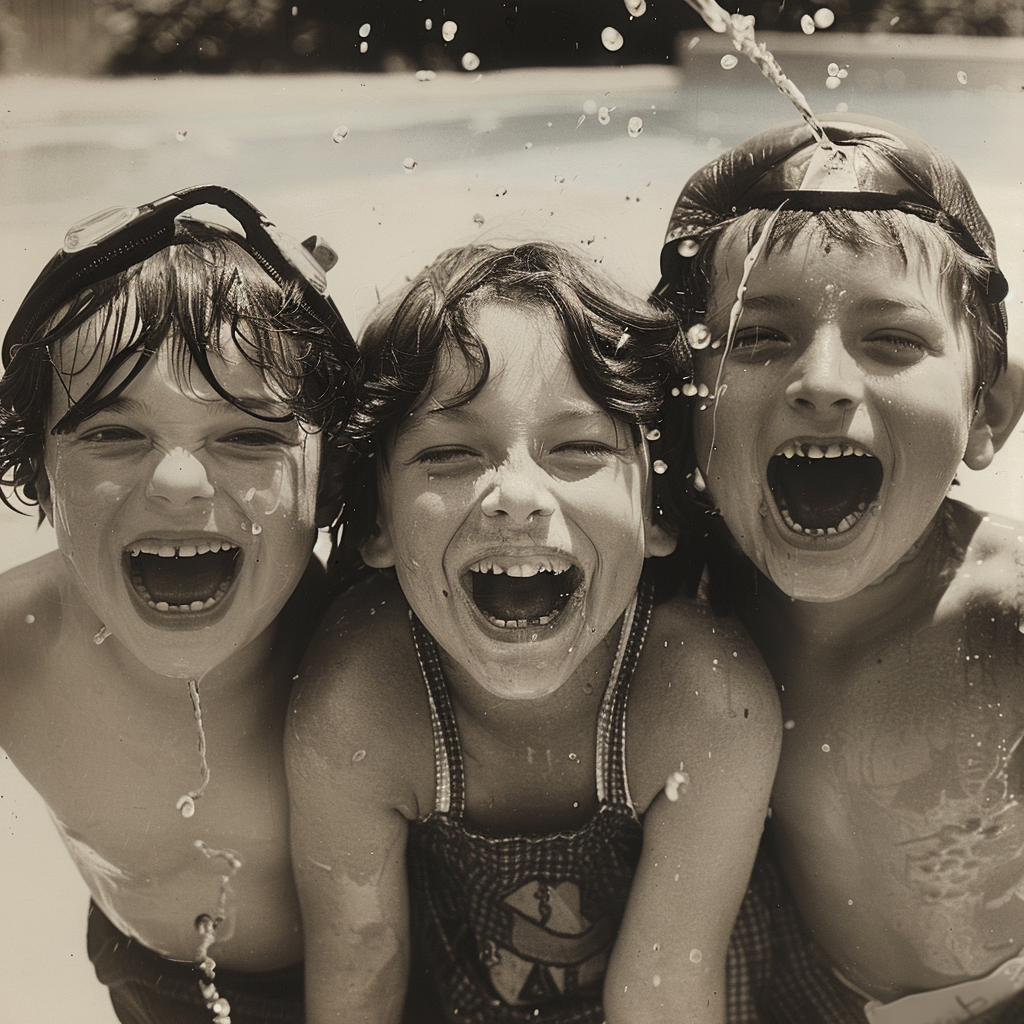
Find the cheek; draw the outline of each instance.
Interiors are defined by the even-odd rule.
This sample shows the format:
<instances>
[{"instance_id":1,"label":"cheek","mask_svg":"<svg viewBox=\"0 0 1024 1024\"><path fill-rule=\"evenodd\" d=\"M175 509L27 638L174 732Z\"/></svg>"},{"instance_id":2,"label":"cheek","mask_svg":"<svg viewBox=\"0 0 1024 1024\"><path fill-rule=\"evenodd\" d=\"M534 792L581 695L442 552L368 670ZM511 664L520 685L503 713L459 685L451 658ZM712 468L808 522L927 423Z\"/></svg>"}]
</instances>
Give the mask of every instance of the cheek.
<instances>
[{"instance_id":1,"label":"cheek","mask_svg":"<svg viewBox=\"0 0 1024 1024\"><path fill-rule=\"evenodd\" d=\"M255 526L265 519L277 516L283 516L300 524L312 523L315 519L319 456L316 446L307 444L302 451L289 452L277 459L250 466L231 466L222 471L219 479L229 492L235 494Z\"/></svg>"}]
</instances>

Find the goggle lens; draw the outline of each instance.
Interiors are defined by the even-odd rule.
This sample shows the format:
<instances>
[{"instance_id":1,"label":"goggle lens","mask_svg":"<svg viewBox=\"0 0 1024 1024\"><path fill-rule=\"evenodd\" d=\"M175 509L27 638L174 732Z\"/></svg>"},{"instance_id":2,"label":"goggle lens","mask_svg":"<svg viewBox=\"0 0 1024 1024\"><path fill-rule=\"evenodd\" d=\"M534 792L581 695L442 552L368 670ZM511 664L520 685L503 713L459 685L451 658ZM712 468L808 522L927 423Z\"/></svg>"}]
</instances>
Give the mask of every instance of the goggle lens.
<instances>
[{"instance_id":1,"label":"goggle lens","mask_svg":"<svg viewBox=\"0 0 1024 1024\"><path fill-rule=\"evenodd\" d=\"M63 251L70 254L99 243L115 233L139 216L139 208L114 207L86 217L74 224L66 233L62 247Z\"/></svg>"}]
</instances>

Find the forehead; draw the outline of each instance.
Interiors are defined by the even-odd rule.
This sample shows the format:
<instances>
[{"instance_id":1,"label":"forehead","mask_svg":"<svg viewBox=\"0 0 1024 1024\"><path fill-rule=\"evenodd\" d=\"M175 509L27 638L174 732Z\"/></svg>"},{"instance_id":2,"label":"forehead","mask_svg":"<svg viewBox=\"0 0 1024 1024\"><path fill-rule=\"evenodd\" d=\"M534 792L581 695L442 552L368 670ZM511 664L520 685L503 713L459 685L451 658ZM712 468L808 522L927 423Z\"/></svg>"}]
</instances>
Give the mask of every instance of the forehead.
<instances>
[{"instance_id":1,"label":"forehead","mask_svg":"<svg viewBox=\"0 0 1024 1024\"><path fill-rule=\"evenodd\" d=\"M811 222L790 241L784 240L763 250L747 276L745 300L761 295L791 296L794 302L818 299L825 288L837 301L840 297L848 303L869 302L878 305L891 300L896 303L925 306L948 321L953 321L951 305L948 301L940 270L942 263L922 240L920 251L903 255L895 245L883 245L869 242L861 249L828 237ZM745 230L727 229L716 248L712 271L712 284L719 304L735 299L737 288L743 279L744 263L750 249Z\"/></svg>"},{"instance_id":2,"label":"forehead","mask_svg":"<svg viewBox=\"0 0 1024 1024\"><path fill-rule=\"evenodd\" d=\"M51 418L57 419L86 395L109 364L124 347L116 327L98 315L54 346L52 353L54 371L51 402ZM211 373L224 390L238 399L268 406L281 406L262 375L243 354L233 338L229 327L222 325L218 336L206 352ZM194 361L185 343L180 336L172 332L161 341L150 361L163 381L182 394L199 402L231 404L219 394ZM121 383L137 364L139 356L131 355L95 397L100 398ZM122 392L129 397L150 385L152 374L148 366ZM280 408L278 414L287 410Z\"/></svg>"}]
</instances>

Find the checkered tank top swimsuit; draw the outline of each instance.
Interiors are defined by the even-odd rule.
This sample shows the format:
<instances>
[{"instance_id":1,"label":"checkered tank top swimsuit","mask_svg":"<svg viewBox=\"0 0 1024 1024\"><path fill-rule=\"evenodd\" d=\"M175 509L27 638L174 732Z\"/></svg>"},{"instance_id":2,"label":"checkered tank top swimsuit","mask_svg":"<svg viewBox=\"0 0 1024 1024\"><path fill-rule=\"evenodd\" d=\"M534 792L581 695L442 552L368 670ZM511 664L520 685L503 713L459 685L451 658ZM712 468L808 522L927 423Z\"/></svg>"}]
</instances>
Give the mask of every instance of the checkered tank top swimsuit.
<instances>
[{"instance_id":1,"label":"checkered tank top swimsuit","mask_svg":"<svg viewBox=\"0 0 1024 1024\"><path fill-rule=\"evenodd\" d=\"M433 639L413 616L413 634L430 702L436 765L435 809L429 816L411 823L408 850L411 909L417 956L425 963L446 1014L451 1021L484 1024L601 1024L601 989L609 954L621 920L641 850L642 827L630 798L625 769L625 731L628 688L647 635L652 607L652 588L643 582L624 618L617 654L599 712L596 743L596 783L599 809L577 832L491 838L473 833L464 824L464 771L456 724Z\"/></svg>"}]
</instances>

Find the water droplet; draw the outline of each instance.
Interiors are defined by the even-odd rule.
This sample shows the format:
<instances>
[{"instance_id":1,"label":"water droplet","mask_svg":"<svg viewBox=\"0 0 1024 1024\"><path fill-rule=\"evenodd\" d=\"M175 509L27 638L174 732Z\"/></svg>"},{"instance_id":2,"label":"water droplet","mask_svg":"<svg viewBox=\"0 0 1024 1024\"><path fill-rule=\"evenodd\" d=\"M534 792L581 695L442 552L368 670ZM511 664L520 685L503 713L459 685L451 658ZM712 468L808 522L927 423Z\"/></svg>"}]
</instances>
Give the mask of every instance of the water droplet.
<instances>
[{"instance_id":1,"label":"water droplet","mask_svg":"<svg viewBox=\"0 0 1024 1024\"><path fill-rule=\"evenodd\" d=\"M827 89L835 89L839 87L841 83L841 79L837 76L829 76L826 80L825 84Z\"/></svg>"},{"instance_id":2,"label":"water droplet","mask_svg":"<svg viewBox=\"0 0 1024 1024\"><path fill-rule=\"evenodd\" d=\"M634 116L629 119L627 130L629 137L634 138L639 136L643 129L643 122L641 118L637 116Z\"/></svg>"},{"instance_id":3,"label":"water droplet","mask_svg":"<svg viewBox=\"0 0 1024 1024\"><path fill-rule=\"evenodd\" d=\"M828 76L837 76L840 69L838 63L833 62L828 65L827 72Z\"/></svg>"},{"instance_id":4,"label":"water droplet","mask_svg":"<svg viewBox=\"0 0 1024 1024\"><path fill-rule=\"evenodd\" d=\"M252 535L256 536L262 534L262 526L257 523L253 523L251 529Z\"/></svg>"},{"instance_id":5,"label":"water droplet","mask_svg":"<svg viewBox=\"0 0 1024 1024\"><path fill-rule=\"evenodd\" d=\"M473 221L476 225L481 226L485 223L485 219L482 214L478 213L473 216Z\"/></svg>"},{"instance_id":6,"label":"water droplet","mask_svg":"<svg viewBox=\"0 0 1024 1024\"><path fill-rule=\"evenodd\" d=\"M364 54L368 52L368 44L365 40L360 43L359 48L359 52Z\"/></svg>"},{"instance_id":7,"label":"water droplet","mask_svg":"<svg viewBox=\"0 0 1024 1024\"><path fill-rule=\"evenodd\" d=\"M670 392L672 397L679 397L681 393L681 389L678 387L672 387Z\"/></svg>"},{"instance_id":8,"label":"water droplet","mask_svg":"<svg viewBox=\"0 0 1024 1024\"><path fill-rule=\"evenodd\" d=\"M554 179L556 183L563 184L565 181L565 177L561 175L555 175Z\"/></svg>"},{"instance_id":9,"label":"water droplet","mask_svg":"<svg viewBox=\"0 0 1024 1024\"><path fill-rule=\"evenodd\" d=\"M728 53L721 56L720 65L724 70L732 70L738 65L739 61L738 57L734 54Z\"/></svg>"},{"instance_id":10,"label":"water droplet","mask_svg":"<svg viewBox=\"0 0 1024 1024\"><path fill-rule=\"evenodd\" d=\"M692 963L697 964L702 961L702 952L698 949L692 949L689 954L689 958Z\"/></svg>"},{"instance_id":11,"label":"water droplet","mask_svg":"<svg viewBox=\"0 0 1024 1024\"><path fill-rule=\"evenodd\" d=\"M433 22L431 18L426 18L424 24L425 30L430 31L433 26Z\"/></svg>"},{"instance_id":12,"label":"water droplet","mask_svg":"<svg viewBox=\"0 0 1024 1024\"><path fill-rule=\"evenodd\" d=\"M792 730L796 724L794 720L786 720L784 723L784 729L788 730Z\"/></svg>"},{"instance_id":13,"label":"water droplet","mask_svg":"<svg viewBox=\"0 0 1024 1024\"><path fill-rule=\"evenodd\" d=\"M570 761L577 762L579 761L579 756L575 753L571 752L568 754L568 758Z\"/></svg>"},{"instance_id":14,"label":"water droplet","mask_svg":"<svg viewBox=\"0 0 1024 1024\"><path fill-rule=\"evenodd\" d=\"M349 131L348 127L345 125L339 125L332 133L332 138L335 143L339 143L346 138Z\"/></svg>"},{"instance_id":15,"label":"water droplet","mask_svg":"<svg viewBox=\"0 0 1024 1024\"><path fill-rule=\"evenodd\" d=\"M251 502L256 492L256 487L250 487L245 493L244 500L247 502Z\"/></svg>"},{"instance_id":16,"label":"water droplet","mask_svg":"<svg viewBox=\"0 0 1024 1024\"><path fill-rule=\"evenodd\" d=\"M707 348L711 340L711 333L709 328L704 323L699 323L691 326L686 332L686 340L691 349L700 350ZM706 386L702 392L699 387L698 390L702 397L707 396Z\"/></svg>"},{"instance_id":17,"label":"water droplet","mask_svg":"<svg viewBox=\"0 0 1024 1024\"><path fill-rule=\"evenodd\" d=\"M436 80L436 72L428 69L426 70L420 70L416 72L415 77L417 81L425 82Z\"/></svg>"},{"instance_id":18,"label":"water droplet","mask_svg":"<svg viewBox=\"0 0 1024 1024\"><path fill-rule=\"evenodd\" d=\"M371 31L371 25L368 23L363 23L359 28L358 33L360 38L364 39L368 37Z\"/></svg>"},{"instance_id":19,"label":"water droplet","mask_svg":"<svg viewBox=\"0 0 1024 1024\"><path fill-rule=\"evenodd\" d=\"M598 120L601 125L606 125L610 123L610 112L608 107L603 106L598 109Z\"/></svg>"},{"instance_id":20,"label":"water droplet","mask_svg":"<svg viewBox=\"0 0 1024 1024\"><path fill-rule=\"evenodd\" d=\"M110 630L103 624L100 629L93 637L93 643L100 646L108 637L112 635Z\"/></svg>"},{"instance_id":21,"label":"water droplet","mask_svg":"<svg viewBox=\"0 0 1024 1024\"><path fill-rule=\"evenodd\" d=\"M836 112L840 113L844 113L848 111L848 104L845 102L841 102L836 105Z\"/></svg>"},{"instance_id":22,"label":"water droplet","mask_svg":"<svg viewBox=\"0 0 1024 1024\"><path fill-rule=\"evenodd\" d=\"M652 979L652 986L657 989L660 985L661 979L659 975L655 974Z\"/></svg>"},{"instance_id":23,"label":"water droplet","mask_svg":"<svg viewBox=\"0 0 1024 1024\"><path fill-rule=\"evenodd\" d=\"M841 68L837 73L837 78L844 79L848 76L849 72L847 68Z\"/></svg>"},{"instance_id":24,"label":"water droplet","mask_svg":"<svg viewBox=\"0 0 1024 1024\"><path fill-rule=\"evenodd\" d=\"M477 54L470 52L466 52L463 56L461 62L463 69L467 71L474 71L480 66L480 59Z\"/></svg>"},{"instance_id":25,"label":"water droplet","mask_svg":"<svg viewBox=\"0 0 1024 1024\"><path fill-rule=\"evenodd\" d=\"M819 8L813 16L814 25L819 29L826 29L832 26L835 20L835 14L830 8Z\"/></svg>"},{"instance_id":26,"label":"water droplet","mask_svg":"<svg viewBox=\"0 0 1024 1024\"><path fill-rule=\"evenodd\" d=\"M351 759L353 763L358 763L365 759L366 755L366 749L360 749L353 754Z\"/></svg>"},{"instance_id":27,"label":"water droplet","mask_svg":"<svg viewBox=\"0 0 1024 1024\"><path fill-rule=\"evenodd\" d=\"M661 459L653 461L652 468L655 474L661 475L668 471L668 465Z\"/></svg>"},{"instance_id":28,"label":"water droplet","mask_svg":"<svg viewBox=\"0 0 1024 1024\"><path fill-rule=\"evenodd\" d=\"M658 440L661 436L661 432L656 428L652 428L646 431L646 436L647 440L652 441Z\"/></svg>"},{"instance_id":29,"label":"water droplet","mask_svg":"<svg viewBox=\"0 0 1024 1024\"><path fill-rule=\"evenodd\" d=\"M631 17L641 17L646 13L647 7L646 0L624 0L625 6Z\"/></svg>"},{"instance_id":30,"label":"water droplet","mask_svg":"<svg viewBox=\"0 0 1024 1024\"><path fill-rule=\"evenodd\" d=\"M821 750L826 753L828 753L832 750L828 742L821 745Z\"/></svg>"},{"instance_id":31,"label":"water droplet","mask_svg":"<svg viewBox=\"0 0 1024 1024\"><path fill-rule=\"evenodd\" d=\"M802 15L800 22L800 27L804 34L808 35L812 35L815 31L816 26L813 18L808 15Z\"/></svg>"},{"instance_id":32,"label":"water droplet","mask_svg":"<svg viewBox=\"0 0 1024 1024\"><path fill-rule=\"evenodd\" d=\"M854 899L848 899L847 904L849 906L853 906L854 901L852 900Z\"/></svg>"},{"instance_id":33,"label":"water droplet","mask_svg":"<svg viewBox=\"0 0 1024 1024\"><path fill-rule=\"evenodd\" d=\"M403 167L406 172L412 172L417 166L417 161L410 157L408 157L403 160Z\"/></svg>"},{"instance_id":34,"label":"water droplet","mask_svg":"<svg viewBox=\"0 0 1024 1024\"><path fill-rule=\"evenodd\" d=\"M621 34L613 27L604 27L601 33L601 42L606 49L613 52L619 50L624 45L624 40Z\"/></svg>"},{"instance_id":35,"label":"water droplet","mask_svg":"<svg viewBox=\"0 0 1024 1024\"><path fill-rule=\"evenodd\" d=\"M195 803L193 798L188 795L184 795L177 800L176 807L180 812L182 817L187 819L193 817L195 813Z\"/></svg>"},{"instance_id":36,"label":"water droplet","mask_svg":"<svg viewBox=\"0 0 1024 1024\"><path fill-rule=\"evenodd\" d=\"M294 17L298 15L298 7L296 6L292 6L291 11L292 16Z\"/></svg>"},{"instance_id":37,"label":"water droplet","mask_svg":"<svg viewBox=\"0 0 1024 1024\"><path fill-rule=\"evenodd\" d=\"M456 36L458 29L457 23L448 19L442 24L441 31L442 39L446 42L451 42Z\"/></svg>"},{"instance_id":38,"label":"water droplet","mask_svg":"<svg viewBox=\"0 0 1024 1024\"><path fill-rule=\"evenodd\" d=\"M524 145L524 149L526 150L530 150L534 147L532 142L526 142Z\"/></svg>"},{"instance_id":39,"label":"water droplet","mask_svg":"<svg viewBox=\"0 0 1024 1024\"><path fill-rule=\"evenodd\" d=\"M34 615L30 613L26 615L24 621L28 624L33 624L36 620Z\"/></svg>"},{"instance_id":40,"label":"water droplet","mask_svg":"<svg viewBox=\"0 0 1024 1024\"><path fill-rule=\"evenodd\" d=\"M677 251L681 257L691 258L699 252L700 244L696 239L688 238L680 240L677 246Z\"/></svg>"},{"instance_id":41,"label":"water droplet","mask_svg":"<svg viewBox=\"0 0 1024 1024\"><path fill-rule=\"evenodd\" d=\"M180 130L176 132L176 140L179 142L185 142L187 134L187 130Z\"/></svg>"},{"instance_id":42,"label":"water droplet","mask_svg":"<svg viewBox=\"0 0 1024 1024\"><path fill-rule=\"evenodd\" d=\"M594 115L598 109L597 103L592 99L587 99L583 105L583 112L587 115Z\"/></svg>"},{"instance_id":43,"label":"water droplet","mask_svg":"<svg viewBox=\"0 0 1024 1024\"><path fill-rule=\"evenodd\" d=\"M889 23L890 27L895 26L900 20L900 16L896 15L890 19Z\"/></svg>"},{"instance_id":44,"label":"water droplet","mask_svg":"<svg viewBox=\"0 0 1024 1024\"><path fill-rule=\"evenodd\" d=\"M687 382L682 387L682 393L688 397L693 397L697 395L697 386L691 382Z\"/></svg>"},{"instance_id":45,"label":"water droplet","mask_svg":"<svg viewBox=\"0 0 1024 1024\"><path fill-rule=\"evenodd\" d=\"M963 71L959 71L956 76L958 81L961 85L967 85L967 74Z\"/></svg>"}]
</instances>

